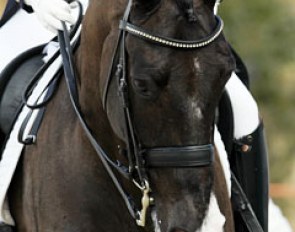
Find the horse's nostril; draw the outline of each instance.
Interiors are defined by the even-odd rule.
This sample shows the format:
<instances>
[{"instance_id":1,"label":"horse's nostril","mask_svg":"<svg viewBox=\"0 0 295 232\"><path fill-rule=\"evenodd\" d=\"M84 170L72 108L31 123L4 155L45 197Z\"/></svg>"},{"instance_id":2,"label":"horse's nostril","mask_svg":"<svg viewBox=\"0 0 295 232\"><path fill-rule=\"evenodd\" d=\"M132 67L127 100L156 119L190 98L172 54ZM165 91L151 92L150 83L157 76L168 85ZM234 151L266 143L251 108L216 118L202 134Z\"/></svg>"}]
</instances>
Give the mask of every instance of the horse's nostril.
<instances>
[{"instance_id":1,"label":"horse's nostril","mask_svg":"<svg viewBox=\"0 0 295 232\"><path fill-rule=\"evenodd\" d=\"M186 230L179 228L174 228L169 231L171 232L188 232Z\"/></svg>"}]
</instances>

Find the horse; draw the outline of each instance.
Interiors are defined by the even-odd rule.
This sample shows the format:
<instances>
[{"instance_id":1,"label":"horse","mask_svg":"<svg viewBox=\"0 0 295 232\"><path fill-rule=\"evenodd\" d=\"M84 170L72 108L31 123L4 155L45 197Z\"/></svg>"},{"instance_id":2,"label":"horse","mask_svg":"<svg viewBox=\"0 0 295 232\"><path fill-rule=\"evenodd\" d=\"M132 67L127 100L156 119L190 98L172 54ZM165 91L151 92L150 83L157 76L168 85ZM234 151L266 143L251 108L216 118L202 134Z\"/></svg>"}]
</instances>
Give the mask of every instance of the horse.
<instances>
[{"instance_id":1,"label":"horse","mask_svg":"<svg viewBox=\"0 0 295 232\"><path fill-rule=\"evenodd\" d=\"M91 0L83 22L80 45L75 53L75 60L77 75L77 94L81 113L93 137L108 155L110 159L121 161L118 166L110 168L110 175L88 138L72 105L65 79L61 80L56 93L47 106L36 143L25 148L9 191L10 208L16 223L15 230L23 232L80 231L136 232L140 231L193 232L200 229L204 221L210 201L210 194L215 194L220 210L226 219L224 231L229 232L234 231L231 204L218 154L212 145L214 132L215 110L224 87L234 68L235 63L229 47L222 33L222 20L213 14L214 1L205 0L114 0ZM127 171L133 177L125 179L118 170L123 165L129 167ZM145 210L132 212L132 208L144 207L146 199L151 206ZM114 178L127 193L124 198L114 183ZM145 219L138 217L146 213L147 220L144 226L137 225ZM132 196L133 202L126 207L126 203ZM117 75L127 77L116 80Z\"/></svg>"}]
</instances>

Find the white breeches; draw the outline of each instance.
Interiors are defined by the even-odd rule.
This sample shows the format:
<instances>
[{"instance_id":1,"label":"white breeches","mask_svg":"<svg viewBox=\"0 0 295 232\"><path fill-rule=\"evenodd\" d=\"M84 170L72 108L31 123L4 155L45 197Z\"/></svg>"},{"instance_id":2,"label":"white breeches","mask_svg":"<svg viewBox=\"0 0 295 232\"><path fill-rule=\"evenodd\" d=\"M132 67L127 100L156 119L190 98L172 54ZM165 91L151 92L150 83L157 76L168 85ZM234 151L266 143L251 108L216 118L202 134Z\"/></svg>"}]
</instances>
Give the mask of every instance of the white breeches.
<instances>
[{"instance_id":1,"label":"white breeches","mask_svg":"<svg viewBox=\"0 0 295 232\"><path fill-rule=\"evenodd\" d=\"M234 72L233 72L231 77L227 83L225 88L230 98L231 103L233 111L234 127L234 139L238 139L255 131L258 126L260 122L258 108L256 103L254 99L248 90Z\"/></svg>"}]
</instances>

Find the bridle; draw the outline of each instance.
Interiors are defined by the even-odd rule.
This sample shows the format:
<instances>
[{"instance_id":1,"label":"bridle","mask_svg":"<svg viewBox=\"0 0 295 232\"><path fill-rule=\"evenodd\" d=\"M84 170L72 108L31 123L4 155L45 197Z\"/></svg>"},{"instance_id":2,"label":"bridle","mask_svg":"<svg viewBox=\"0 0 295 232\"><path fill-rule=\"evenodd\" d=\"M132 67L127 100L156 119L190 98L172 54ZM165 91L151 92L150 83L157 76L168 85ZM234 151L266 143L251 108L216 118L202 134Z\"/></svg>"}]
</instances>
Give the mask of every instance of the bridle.
<instances>
[{"instance_id":1,"label":"bridle","mask_svg":"<svg viewBox=\"0 0 295 232\"><path fill-rule=\"evenodd\" d=\"M124 129L125 127L128 167L127 167L118 162L113 161L95 139L86 123L82 113L80 109L76 84L76 78L73 69L73 64L70 46L66 29L58 34L61 45L61 52L63 59L66 80L69 91L72 104L82 126L92 145L125 202L131 216L135 219L138 226L145 226L146 213L148 208L153 201L150 196L151 192L148 175L148 168L176 168L199 167L209 166L213 163L214 157L214 148L212 144L188 146L160 147L146 148L142 146L136 135L133 120L131 114L129 96L129 84L127 78L126 63L125 38L127 33L139 38L160 46L167 46L176 49L195 49L206 46L211 43L221 34L223 27L223 21L216 15L216 20L217 24L215 30L208 36L202 39L195 41L182 41L154 35L128 22L132 4L132 0L129 1L119 26L120 30L116 48L113 55L111 67L106 85L104 89L103 100L103 106L106 107L109 86L111 82L117 80L119 96L124 115ZM130 180L142 191L142 209L139 211L130 197L125 191L114 173L113 169L117 170L120 174Z\"/></svg>"},{"instance_id":2,"label":"bridle","mask_svg":"<svg viewBox=\"0 0 295 232\"><path fill-rule=\"evenodd\" d=\"M60 45L60 50L56 52L48 62L37 72L24 92L23 97L23 102L29 109L41 109L28 136L23 140L23 135L28 122L32 115L32 110L27 116L23 123L19 133L19 142L27 145L34 144L45 110L44 106L51 100L54 94L54 90L58 85L58 80L60 76L60 72L56 75L43 91L41 97L48 88L48 92L45 98L40 104L39 101L32 105L28 102L28 98L33 88L40 79L45 71L61 53L63 64L65 78L71 102L80 124L110 177L124 201L131 216L135 219L138 226L145 226L146 215L148 207L153 204L153 200L147 172L149 168L180 168L210 166L214 159L213 144L189 146L161 147L146 148L142 147L135 133L133 122L131 115L129 96L129 87L127 79L126 63L125 42L126 32L138 38L159 46L166 46L175 49L195 49L206 46L211 43L221 34L223 27L223 21L217 16L215 16L217 24L216 28L209 36L197 41L182 41L154 35L128 22L132 1L133 0L129 0L123 18L120 23L120 30L117 42L116 48L114 52L108 77L104 90L102 102L106 111L106 106L109 87L114 78L118 84L118 89L121 105L124 112L123 116L125 129L127 150L127 155L129 163L128 167L123 165L118 161L114 161L109 157L93 135L84 118L79 103L79 97L77 85L77 76L75 72L72 49L77 47L79 43L80 25L82 18L82 7L81 3L77 1L80 11L79 17L75 26L71 31L71 35L75 37L72 41L73 46L71 46L69 33L67 30L65 23L61 22L65 31L58 31L58 37ZM250 232L264 232L241 186L232 172L232 203L235 210L238 211L245 224ZM133 182L142 192L142 209L138 210L134 201L125 191L114 172L115 170L127 179ZM216 0L214 11L216 15L220 0Z\"/></svg>"}]
</instances>

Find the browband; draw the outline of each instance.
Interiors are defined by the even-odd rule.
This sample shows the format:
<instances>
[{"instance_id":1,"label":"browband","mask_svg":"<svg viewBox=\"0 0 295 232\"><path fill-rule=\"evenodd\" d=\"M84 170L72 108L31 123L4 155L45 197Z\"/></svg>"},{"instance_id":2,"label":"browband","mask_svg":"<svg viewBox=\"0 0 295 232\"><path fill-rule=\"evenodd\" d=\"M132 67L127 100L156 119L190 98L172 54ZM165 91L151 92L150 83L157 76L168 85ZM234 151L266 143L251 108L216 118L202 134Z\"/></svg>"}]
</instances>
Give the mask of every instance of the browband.
<instances>
[{"instance_id":1,"label":"browband","mask_svg":"<svg viewBox=\"0 0 295 232\"><path fill-rule=\"evenodd\" d=\"M215 17L217 24L215 28L211 34L199 40L195 40L190 41L180 40L175 39L162 36L154 35L141 28L130 23L124 20L122 20L121 19L119 28L133 35L146 40L159 44L170 47L187 49L200 48L206 46L214 41L221 33L223 29L224 25L223 21L222 20L219 16L215 15Z\"/></svg>"}]
</instances>

